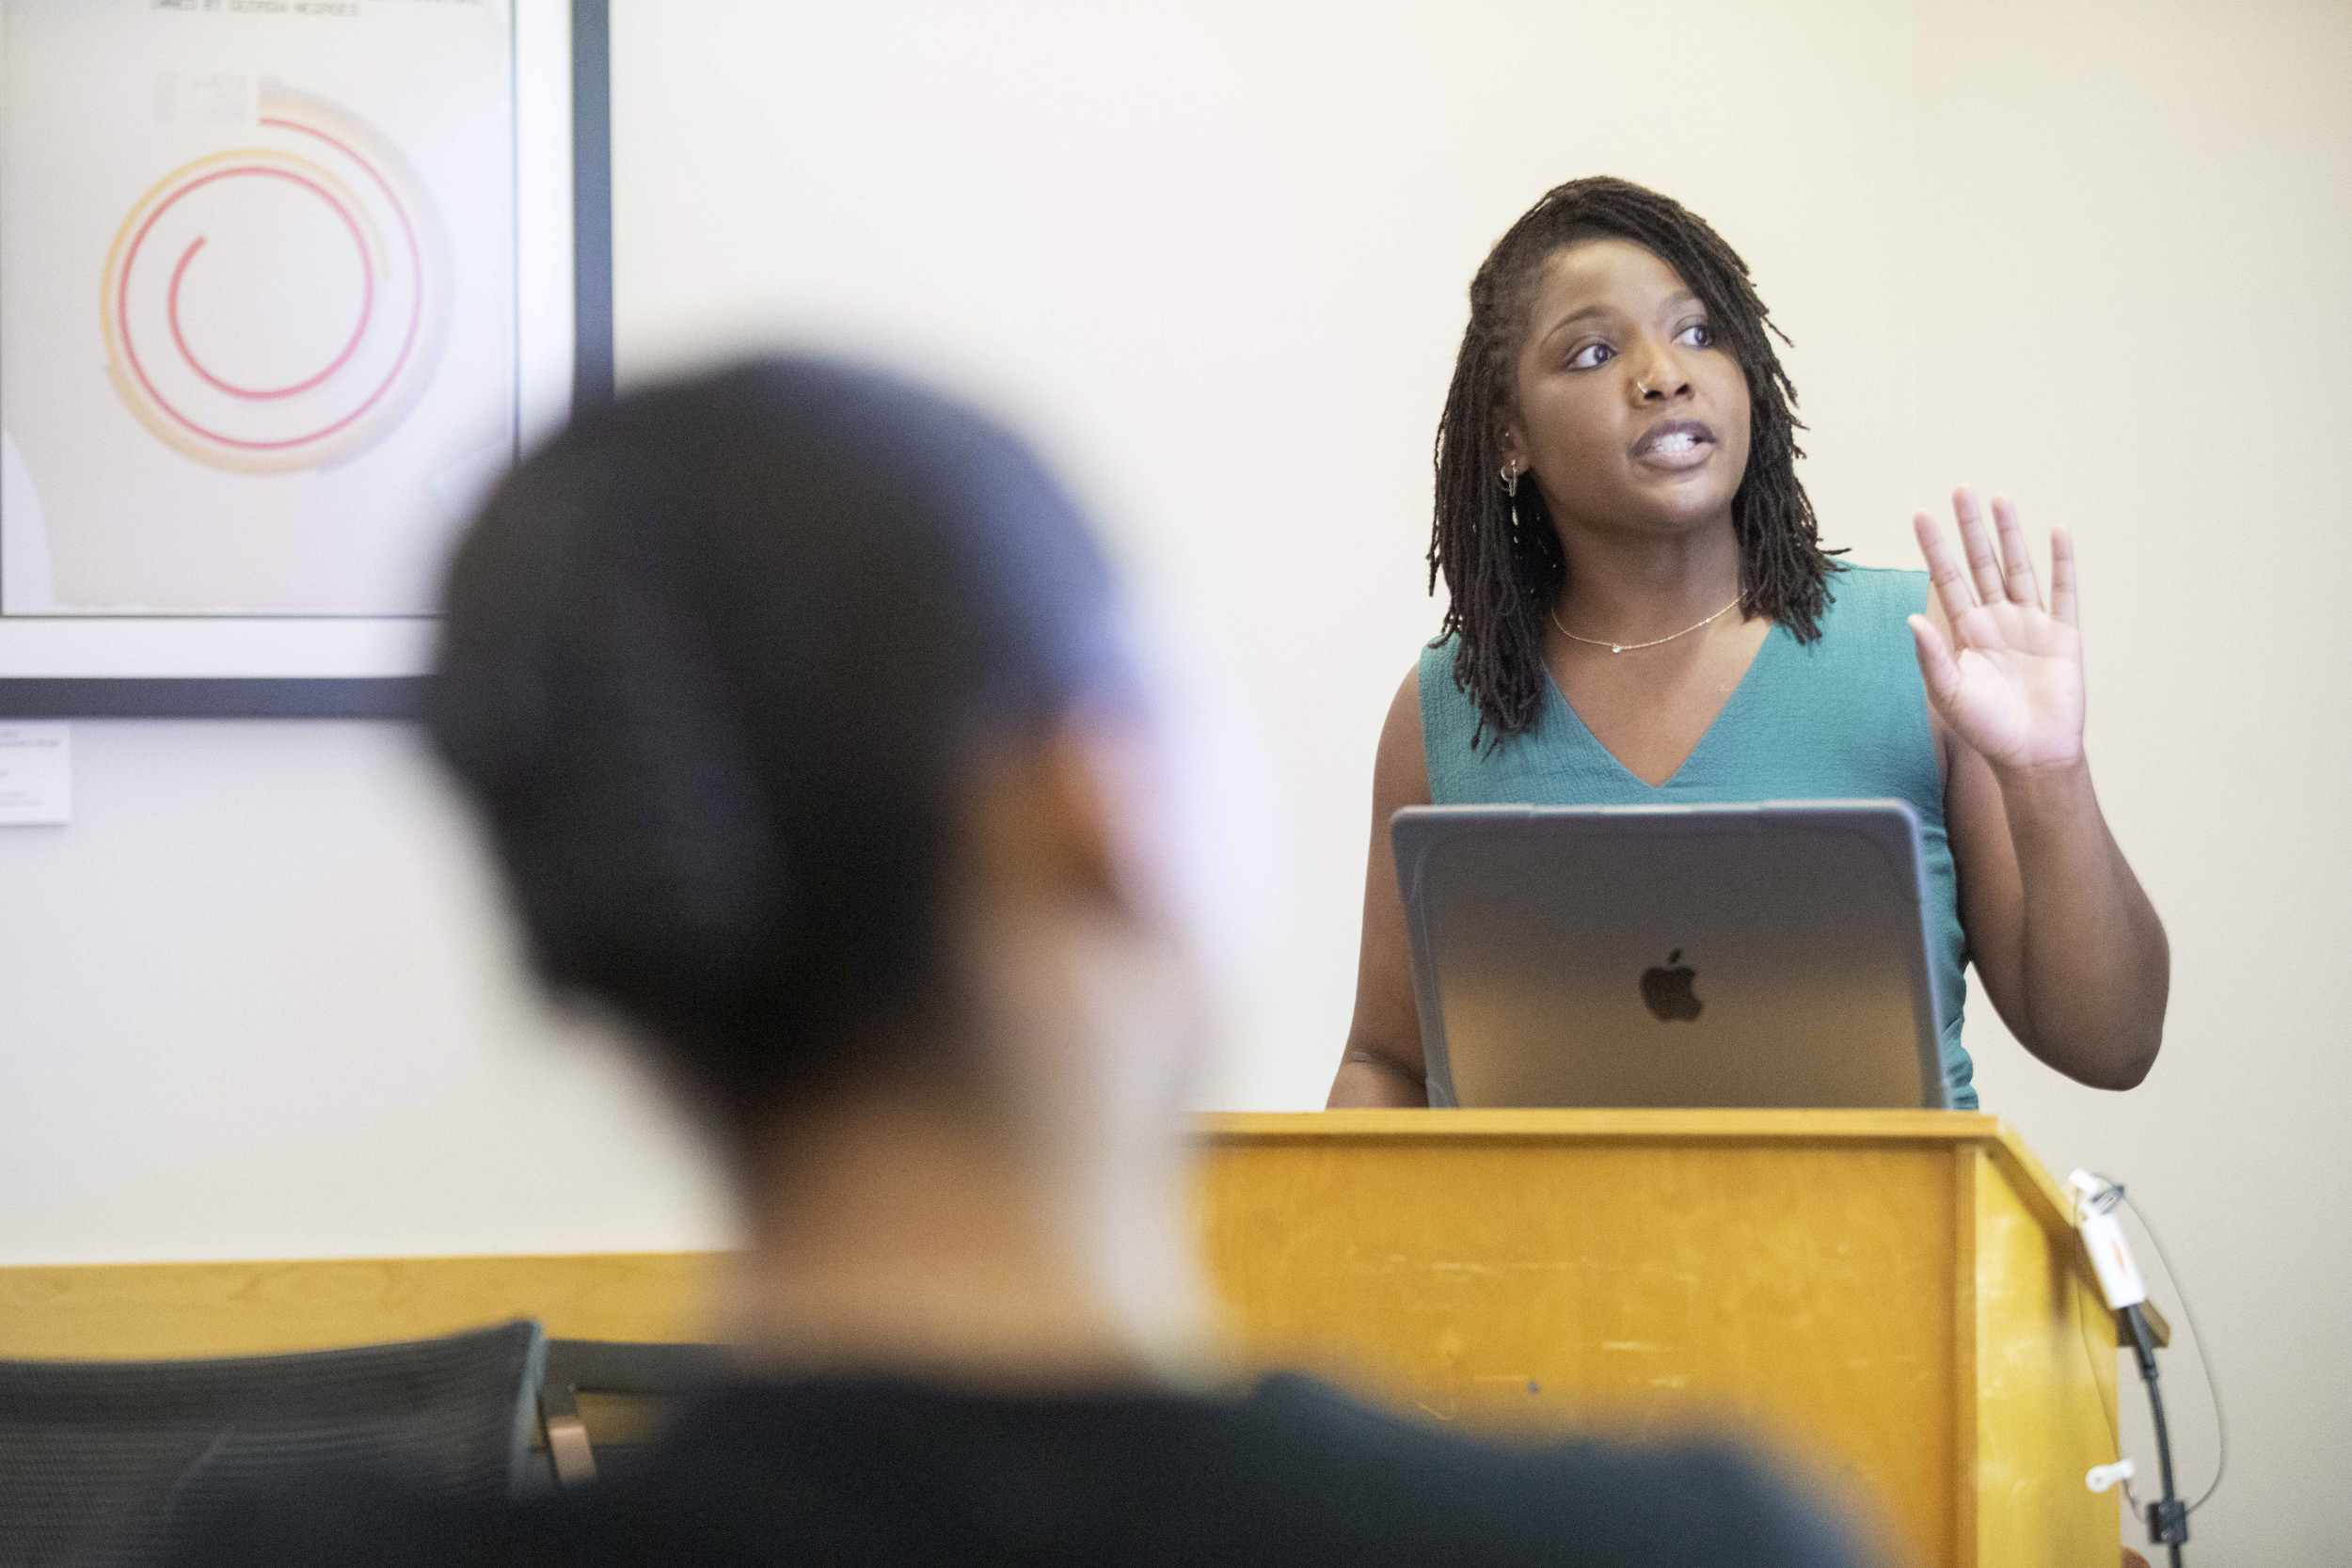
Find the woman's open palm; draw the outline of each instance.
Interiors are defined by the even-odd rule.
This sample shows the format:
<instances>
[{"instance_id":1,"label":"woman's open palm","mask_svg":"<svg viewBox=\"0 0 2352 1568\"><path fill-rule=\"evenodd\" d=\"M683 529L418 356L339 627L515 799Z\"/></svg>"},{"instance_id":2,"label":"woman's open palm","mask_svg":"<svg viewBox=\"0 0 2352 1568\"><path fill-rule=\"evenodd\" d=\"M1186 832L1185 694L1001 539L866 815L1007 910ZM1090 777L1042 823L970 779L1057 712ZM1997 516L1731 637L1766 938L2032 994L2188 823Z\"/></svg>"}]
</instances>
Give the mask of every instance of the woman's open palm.
<instances>
[{"instance_id":1,"label":"woman's open palm","mask_svg":"<svg viewBox=\"0 0 2352 1568\"><path fill-rule=\"evenodd\" d=\"M1993 508L1998 548L1970 489L1956 491L1953 503L1966 566L1955 556L1933 517L1923 512L1914 518L1916 535L1952 634L1951 644L1924 615L1909 617L1929 697L1942 721L1997 768L2031 769L2074 764L2082 758L2085 702L2074 558L2070 535L2059 529L2051 539L2051 594L2046 608L2014 506L2005 498L1994 498Z\"/></svg>"}]
</instances>

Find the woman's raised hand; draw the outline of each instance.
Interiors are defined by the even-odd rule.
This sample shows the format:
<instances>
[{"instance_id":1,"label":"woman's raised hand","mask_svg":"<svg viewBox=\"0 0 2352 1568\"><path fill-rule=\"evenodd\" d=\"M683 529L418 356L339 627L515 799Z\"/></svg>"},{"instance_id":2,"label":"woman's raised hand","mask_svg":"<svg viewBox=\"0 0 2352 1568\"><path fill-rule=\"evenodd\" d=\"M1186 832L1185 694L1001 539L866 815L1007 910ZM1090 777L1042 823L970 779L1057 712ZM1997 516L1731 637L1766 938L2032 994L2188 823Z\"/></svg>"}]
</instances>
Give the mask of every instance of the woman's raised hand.
<instances>
[{"instance_id":1,"label":"woman's raised hand","mask_svg":"<svg viewBox=\"0 0 2352 1568\"><path fill-rule=\"evenodd\" d=\"M1965 566L1954 556L1936 520L1924 511L1915 517L1915 532L1951 633L1951 642L1922 614L1909 617L1930 701L1944 722L1998 770L2036 770L2071 766L2082 759L2085 703L2074 559L2071 538L2062 529L2051 535L2051 594L2046 608L2015 508L2005 497L1992 502L1998 549L1972 490L1962 487L1953 498Z\"/></svg>"}]
</instances>

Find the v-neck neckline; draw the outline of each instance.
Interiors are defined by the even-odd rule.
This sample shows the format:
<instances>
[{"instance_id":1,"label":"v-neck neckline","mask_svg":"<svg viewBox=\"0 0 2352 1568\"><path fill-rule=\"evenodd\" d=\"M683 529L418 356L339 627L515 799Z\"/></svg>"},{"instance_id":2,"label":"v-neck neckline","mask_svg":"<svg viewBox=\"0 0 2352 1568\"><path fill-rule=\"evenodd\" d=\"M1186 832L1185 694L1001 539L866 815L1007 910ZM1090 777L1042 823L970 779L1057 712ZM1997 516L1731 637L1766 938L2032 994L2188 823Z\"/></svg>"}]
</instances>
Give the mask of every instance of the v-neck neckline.
<instances>
[{"instance_id":1,"label":"v-neck neckline","mask_svg":"<svg viewBox=\"0 0 2352 1568\"><path fill-rule=\"evenodd\" d=\"M1553 701L1565 713L1579 734L1629 783L1651 794L1663 794L1678 782L1706 750L1747 692L1767 655L1784 636L1784 627L1775 621L1750 658L1747 667L1693 744L1665 779L1655 785L1633 771L1592 730L1561 688L1548 657L1543 660L1546 686Z\"/></svg>"}]
</instances>

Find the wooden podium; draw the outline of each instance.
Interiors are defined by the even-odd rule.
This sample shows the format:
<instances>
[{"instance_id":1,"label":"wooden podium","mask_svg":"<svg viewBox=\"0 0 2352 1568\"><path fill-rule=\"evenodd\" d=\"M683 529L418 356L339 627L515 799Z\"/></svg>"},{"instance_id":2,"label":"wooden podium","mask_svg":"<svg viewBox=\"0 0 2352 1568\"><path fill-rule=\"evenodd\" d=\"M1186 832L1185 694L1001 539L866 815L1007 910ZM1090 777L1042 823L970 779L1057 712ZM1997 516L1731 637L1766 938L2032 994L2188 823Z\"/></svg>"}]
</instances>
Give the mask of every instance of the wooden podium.
<instances>
[{"instance_id":1,"label":"wooden podium","mask_svg":"<svg viewBox=\"0 0 2352 1568\"><path fill-rule=\"evenodd\" d=\"M1300 1365L1443 1422L1524 1431L1579 1429L1653 1436L1732 1423L1815 1465L1879 1517L1906 1564L2116 1567L2121 1532L2117 1497L2088 1493L2084 1471L2114 1458L2115 1330L2072 1232L2063 1194L1995 1118L1949 1113L1406 1111L1213 1116L1198 1191L1201 1236L1241 1345L1261 1365ZM556 1336L630 1339L703 1338L726 1257L675 1253L0 1268L0 1356L156 1357L256 1354L413 1338L529 1315Z\"/></svg>"},{"instance_id":2,"label":"wooden podium","mask_svg":"<svg viewBox=\"0 0 2352 1568\"><path fill-rule=\"evenodd\" d=\"M1469 1427L1660 1435L1733 1426L1781 1446L1873 1512L1904 1562L2115 1568L2121 1533L2117 1496L2089 1493L2084 1472L2115 1458L2116 1328L2079 1248L2063 1192L1996 1117L1954 1113L1825 1111L1405 1111L1216 1116L1199 1203L1210 1261L1252 1360L1308 1367L1395 1405Z\"/></svg>"}]
</instances>

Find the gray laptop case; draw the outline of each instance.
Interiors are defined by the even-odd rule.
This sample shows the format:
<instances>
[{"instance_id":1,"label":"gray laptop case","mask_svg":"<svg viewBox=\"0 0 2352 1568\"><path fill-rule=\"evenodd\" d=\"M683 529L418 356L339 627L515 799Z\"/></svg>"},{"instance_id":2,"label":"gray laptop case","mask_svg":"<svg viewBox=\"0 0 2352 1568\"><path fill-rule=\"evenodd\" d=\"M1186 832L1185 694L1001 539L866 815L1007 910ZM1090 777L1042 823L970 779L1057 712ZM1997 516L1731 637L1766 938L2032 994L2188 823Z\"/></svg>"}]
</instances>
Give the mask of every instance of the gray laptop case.
<instances>
[{"instance_id":1,"label":"gray laptop case","mask_svg":"<svg viewBox=\"0 0 2352 1568\"><path fill-rule=\"evenodd\" d=\"M1413 958L1414 980L1432 1106L1945 1107L1923 896L1926 882L1917 818L1900 800L1853 800L1657 807L1415 806L1396 813L1391 829Z\"/></svg>"}]
</instances>

